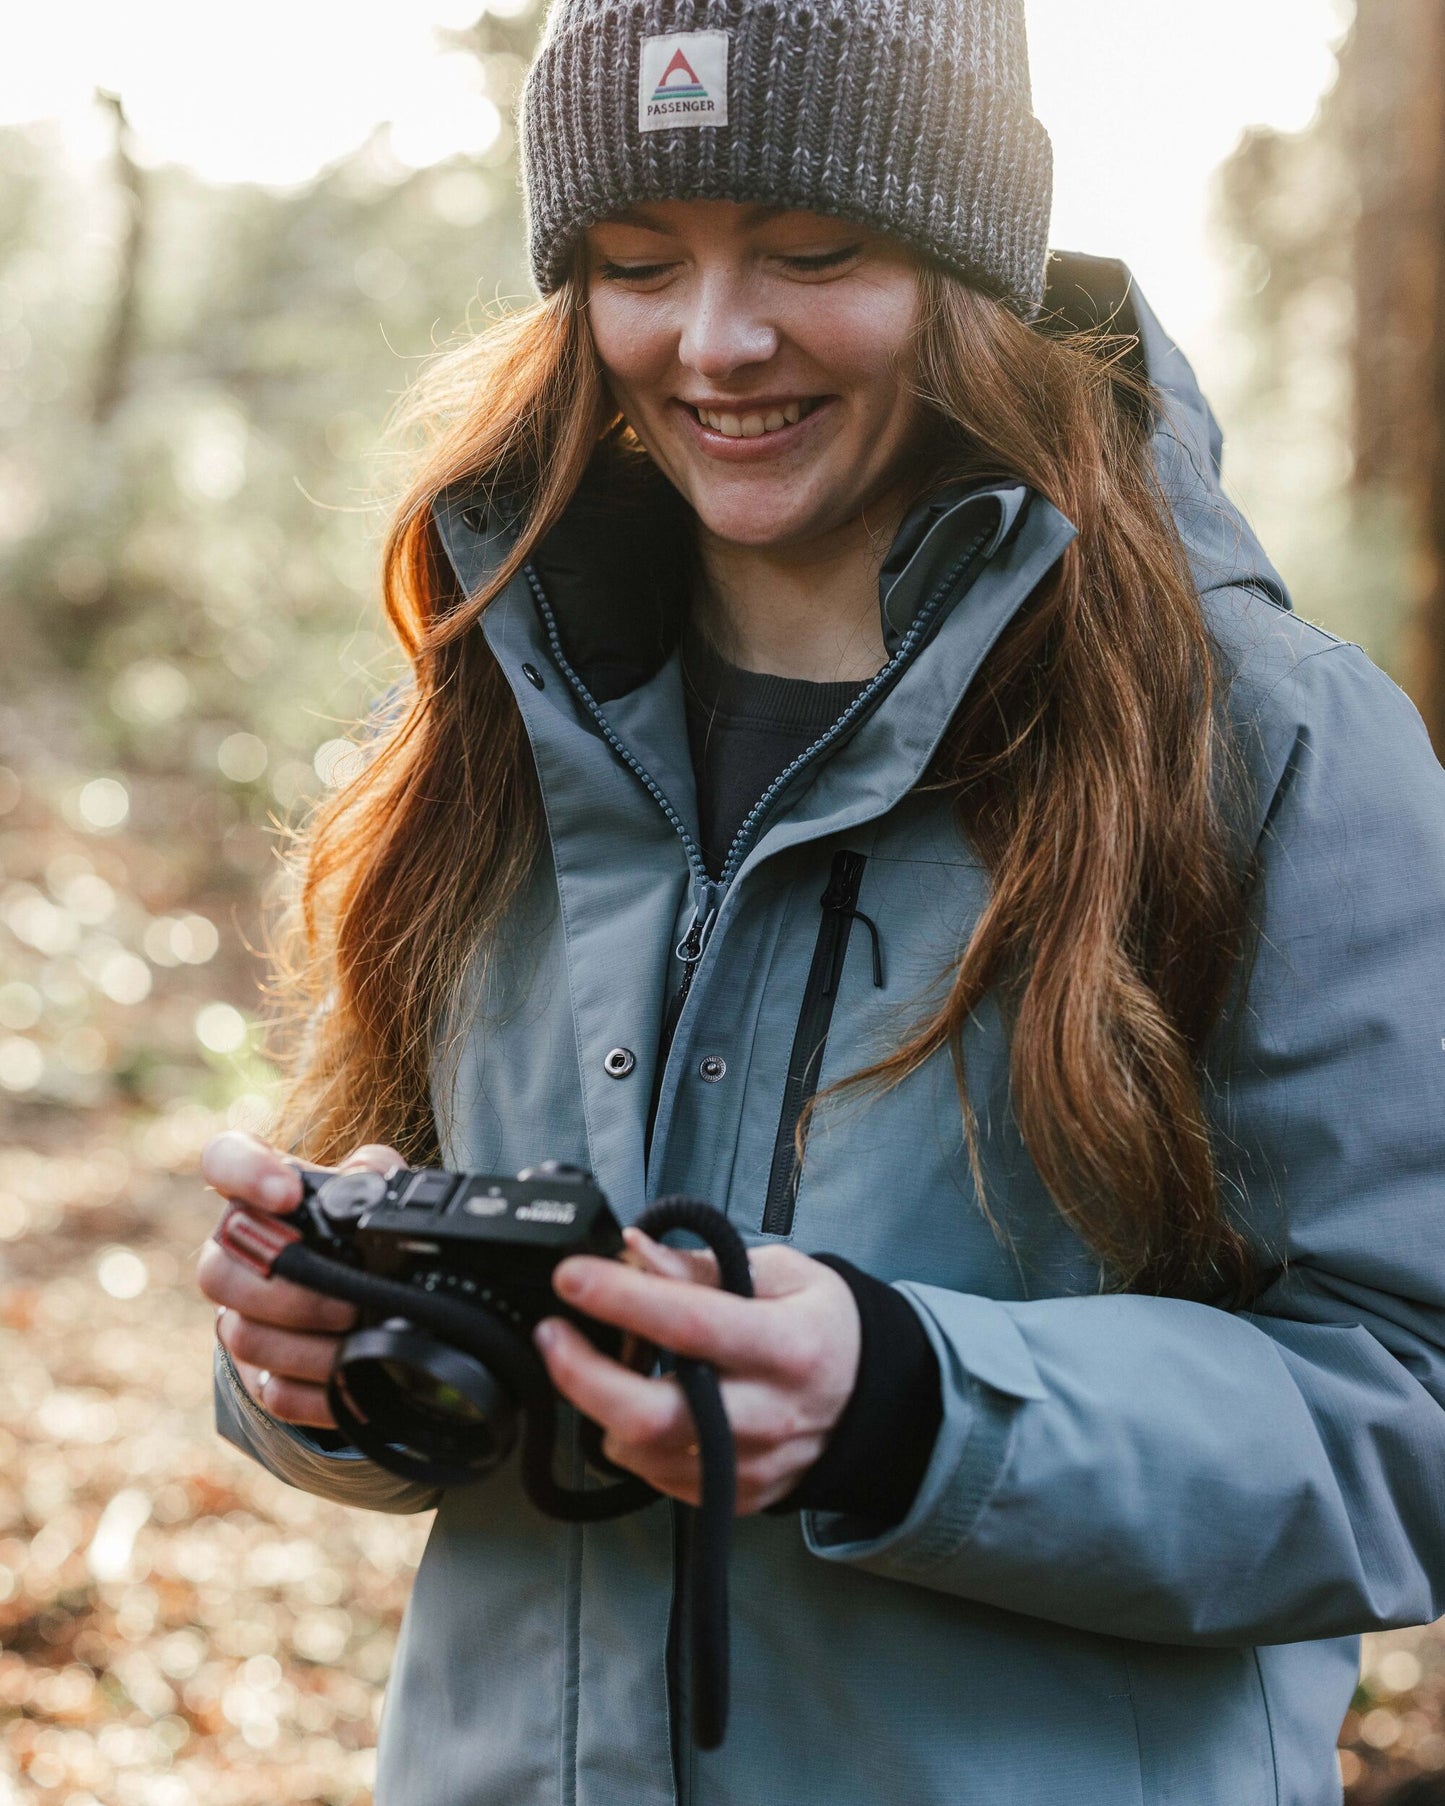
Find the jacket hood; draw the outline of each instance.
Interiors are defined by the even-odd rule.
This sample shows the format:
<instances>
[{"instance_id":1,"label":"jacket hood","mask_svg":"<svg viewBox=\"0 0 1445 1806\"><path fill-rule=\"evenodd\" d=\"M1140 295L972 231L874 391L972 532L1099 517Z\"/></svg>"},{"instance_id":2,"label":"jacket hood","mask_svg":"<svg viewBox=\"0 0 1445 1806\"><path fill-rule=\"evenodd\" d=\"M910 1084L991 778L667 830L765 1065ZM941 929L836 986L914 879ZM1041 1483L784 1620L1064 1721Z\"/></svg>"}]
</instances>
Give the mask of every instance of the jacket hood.
<instances>
[{"instance_id":1,"label":"jacket hood","mask_svg":"<svg viewBox=\"0 0 1445 1806\"><path fill-rule=\"evenodd\" d=\"M600 703L616 699L648 681L672 654L696 574L689 508L651 462L627 456L611 441L600 449L573 501L531 560L556 613L568 656ZM1202 597L1228 587L1250 588L1285 610L1291 606L1286 586L1222 484L1223 434L1187 359L1165 331L1123 263L1073 254L1054 255L1044 318L1064 329L1102 327L1131 343L1126 362L1154 385L1159 401L1153 440L1156 467ZM955 485L930 493L905 517L880 573L880 614L885 644L891 655L939 573L957 561L961 541L977 534L976 490ZM439 498L436 514L443 543L465 593L483 583L510 528L488 515L476 491L459 485ZM1029 491L991 489L1001 509L992 537L998 544L1017 525L1030 501Z\"/></svg>"},{"instance_id":2,"label":"jacket hood","mask_svg":"<svg viewBox=\"0 0 1445 1806\"><path fill-rule=\"evenodd\" d=\"M1156 467L1202 596L1227 587L1251 588L1284 610L1292 607L1287 587L1243 515L1225 492L1222 476L1223 433L1188 360L1165 330L1126 265L1119 261L1071 253L1055 253L1051 263L1046 313L1068 327L1087 329L1101 326L1135 345L1126 362L1153 385L1160 399L1153 440Z\"/></svg>"}]
</instances>

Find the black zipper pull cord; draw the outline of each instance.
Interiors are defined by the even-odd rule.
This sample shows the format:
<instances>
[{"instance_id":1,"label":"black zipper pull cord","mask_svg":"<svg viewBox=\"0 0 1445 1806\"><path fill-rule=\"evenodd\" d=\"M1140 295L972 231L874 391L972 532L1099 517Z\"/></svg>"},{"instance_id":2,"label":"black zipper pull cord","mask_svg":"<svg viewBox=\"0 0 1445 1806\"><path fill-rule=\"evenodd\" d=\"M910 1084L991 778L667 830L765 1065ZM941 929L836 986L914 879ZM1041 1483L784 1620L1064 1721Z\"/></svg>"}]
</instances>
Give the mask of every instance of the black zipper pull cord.
<instances>
[{"instance_id":1,"label":"black zipper pull cord","mask_svg":"<svg viewBox=\"0 0 1445 1806\"><path fill-rule=\"evenodd\" d=\"M855 906L857 886L861 878L861 863L856 868L840 863L836 864L828 885L821 899L822 909L863 923L870 932L872 951L874 988L884 988L884 976L879 929L874 920ZM846 953L846 944L841 937L835 951L823 996L833 996L841 976L841 965Z\"/></svg>"},{"instance_id":2,"label":"black zipper pull cord","mask_svg":"<svg viewBox=\"0 0 1445 1806\"><path fill-rule=\"evenodd\" d=\"M878 923L870 916L865 916L860 908L846 908L837 913L841 916L851 916L856 921L861 921L872 937L872 988L877 991L883 990L883 944L878 936ZM842 974L842 966L847 948L840 946L834 968L834 972L824 993L825 997L831 997Z\"/></svg>"}]
</instances>

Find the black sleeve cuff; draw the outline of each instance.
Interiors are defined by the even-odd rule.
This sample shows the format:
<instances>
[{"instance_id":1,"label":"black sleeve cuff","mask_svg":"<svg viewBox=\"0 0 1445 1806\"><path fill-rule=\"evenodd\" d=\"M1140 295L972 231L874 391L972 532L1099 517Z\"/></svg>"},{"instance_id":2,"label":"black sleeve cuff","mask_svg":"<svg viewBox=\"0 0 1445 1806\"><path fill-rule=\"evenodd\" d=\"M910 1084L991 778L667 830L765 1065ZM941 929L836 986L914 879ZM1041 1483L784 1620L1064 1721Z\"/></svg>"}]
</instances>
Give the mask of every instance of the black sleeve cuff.
<instances>
[{"instance_id":1,"label":"black sleeve cuff","mask_svg":"<svg viewBox=\"0 0 1445 1806\"><path fill-rule=\"evenodd\" d=\"M824 1254L815 1257L840 1275L852 1292L862 1325L859 1369L852 1394L821 1456L791 1493L768 1510L777 1515L803 1509L847 1513L887 1526L900 1522L910 1510L931 1458L942 1418L941 1382L936 1356L918 1315L900 1293L840 1257Z\"/></svg>"}]
</instances>

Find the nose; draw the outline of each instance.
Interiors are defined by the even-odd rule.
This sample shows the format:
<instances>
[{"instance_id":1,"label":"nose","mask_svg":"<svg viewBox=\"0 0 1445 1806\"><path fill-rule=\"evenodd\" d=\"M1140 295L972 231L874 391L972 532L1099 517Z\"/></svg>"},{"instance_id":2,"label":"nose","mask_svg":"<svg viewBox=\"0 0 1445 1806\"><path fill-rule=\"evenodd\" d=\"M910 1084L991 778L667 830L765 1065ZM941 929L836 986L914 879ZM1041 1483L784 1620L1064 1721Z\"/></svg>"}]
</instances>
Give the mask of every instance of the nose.
<instances>
[{"instance_id":1,"label":"nose","mask_svg":"<svg viewBox=\"0 0 1445 1806\"><path fill-rule=\"evenodd\" d=\"M779 335L742 274L733 270L699 270L688 297L680 335L678 353L681 363L710 381L720 381L747 366L768 361L777 352Z\"/></svg>"}]
</instances>

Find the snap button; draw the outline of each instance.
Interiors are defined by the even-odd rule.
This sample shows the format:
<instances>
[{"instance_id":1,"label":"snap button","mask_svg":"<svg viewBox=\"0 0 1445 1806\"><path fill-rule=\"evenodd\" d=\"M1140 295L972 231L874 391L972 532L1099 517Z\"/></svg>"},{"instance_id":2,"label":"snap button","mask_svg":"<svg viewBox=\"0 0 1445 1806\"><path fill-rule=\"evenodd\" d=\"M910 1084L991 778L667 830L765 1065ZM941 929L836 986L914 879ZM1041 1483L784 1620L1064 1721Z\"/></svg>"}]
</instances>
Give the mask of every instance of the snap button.
<instances>
[{"instance_id":1,"label":"snap button","mask_svg":"<svg viewBox=\"0 0 1445 1806\"><path fill-rule=\"evenodd\" d=\"M604 1068L608 1075L616 1079L621 1079L630 1075L636 1066L636 1056L629 1048L617 1047L609 1051L604 1060Z\"/></svg>"},{"instance_id":2,"label":"snap button","mask_svg":"<svg viewBox=\"0 0 1445 1806\"><path fill-rule=\"evenodd\" d=\"M725 1076L727 1069L725 1060L721 1056L710 1055L703 1058L699 1066L699 1075L706 1083L717 1083Z\"/></svg>"},{"instance_id":3,"label":"snap button","mask_svg":"<svg viewBox=\"0 0 1445 1806\"><path fill-rule=\"evenodd\" d=\"M530 663L524 663L521 668L523 674L532 685L539 691L543 690L545 686L545 680L535 666Z\"/></svg>"}]
</instances>

